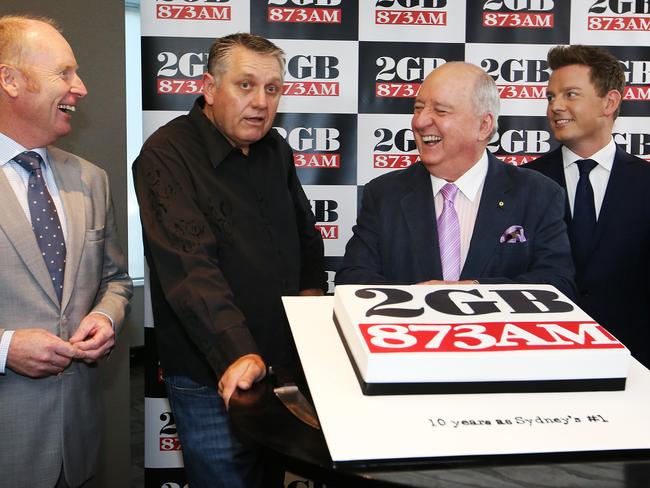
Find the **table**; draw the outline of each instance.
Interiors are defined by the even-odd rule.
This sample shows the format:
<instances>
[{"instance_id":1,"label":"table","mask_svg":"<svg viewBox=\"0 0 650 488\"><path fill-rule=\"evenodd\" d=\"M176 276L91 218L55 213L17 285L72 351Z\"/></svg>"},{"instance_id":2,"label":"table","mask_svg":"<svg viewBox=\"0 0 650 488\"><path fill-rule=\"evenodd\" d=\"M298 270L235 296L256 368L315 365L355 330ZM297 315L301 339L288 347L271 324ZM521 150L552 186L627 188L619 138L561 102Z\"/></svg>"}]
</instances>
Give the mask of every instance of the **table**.
<instances>
[{"instance_id":1,"label":"table","mask_svg":"<svg viewBox=\"0 0 650 488\"><path fill-rule=\"evenodd\" d=\"M291 414L274 395L270 381L265 379L250 390L235 392L230 403L230 418L234 429L242 439L258 446L285 466L287 470L333 487L363 486L386 487L403 486L429 488L570 488L650 488L650 451L572 453L496 456L484 456L469 458L443 458L425 461L418 460L368 465L333 464L322 432L306 425ZM306 386L301 386L301 391L307 392Z\"/></svg>"}]
</instances>

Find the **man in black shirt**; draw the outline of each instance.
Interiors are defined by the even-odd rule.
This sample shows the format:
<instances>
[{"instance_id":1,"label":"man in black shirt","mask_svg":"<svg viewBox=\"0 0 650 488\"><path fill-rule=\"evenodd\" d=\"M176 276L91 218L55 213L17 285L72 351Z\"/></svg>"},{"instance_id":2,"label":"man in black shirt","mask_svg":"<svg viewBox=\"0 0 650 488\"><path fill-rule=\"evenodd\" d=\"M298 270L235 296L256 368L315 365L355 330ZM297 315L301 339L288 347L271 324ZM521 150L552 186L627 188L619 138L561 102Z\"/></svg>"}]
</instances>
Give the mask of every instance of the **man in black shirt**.
<instances>
[{"instance_id":1,"label":"man in black shirt","mask_svg":"<svg viewBox=\"0 0 650 488\"><path fill-rule=\"evenodd\" d=\"M222 486L235 487L270 486L262 477L257 454L241 445L229 430L226 411L230 397L237 388L246 389L263 378L269 365L291 366L297 359L280 297L284 295L320 295L324 290L323 244L306 197L296 175L291 148L274 130L270 131L282 91L284 52L268 40L249 34L235 34L216 40L209 53L208 71L203 78L203 93L187 116L178 117L156 131L144 145L133 169L143 228L145 254L150 270L150 282L158 348L172 410L181 442L188 481L193 488Z\"/></svg>"}]
</instances>

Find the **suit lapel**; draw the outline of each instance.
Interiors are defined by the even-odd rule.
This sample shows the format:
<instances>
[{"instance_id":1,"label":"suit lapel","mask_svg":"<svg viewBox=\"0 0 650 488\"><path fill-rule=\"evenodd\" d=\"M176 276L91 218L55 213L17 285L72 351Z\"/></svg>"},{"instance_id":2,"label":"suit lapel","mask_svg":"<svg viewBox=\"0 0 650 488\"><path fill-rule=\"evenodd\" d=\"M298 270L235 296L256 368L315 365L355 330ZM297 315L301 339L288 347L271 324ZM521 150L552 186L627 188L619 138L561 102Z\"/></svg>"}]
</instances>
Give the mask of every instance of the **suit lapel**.
<instances>
[{"instance_id":1,"label":"suit lapel","mask_svg":"<svg viewBox=\"0 0 650 488\"><path fill-rule=\"evenodd\" d=\"M592 243L592 251L596 248L598 243L606 233L607 229L616 228L616 223L620 216L631 210L625 207L625 199L621 199L619 195L624 195L626 191L630 186L627 181L628 177L627 168L627 162L624 151L617 147L613 165L606 189L596 226L594 237ZM593 252L589 255L589 261L593 256Z\"/></svg>"},{"instance_id":2,"label":"suit lapel","mask_svg":"<svg viewBox=\"0 0 650 488\"><path fill-rule=\"evenodd\" d=\"M419 164L418 168L412 175L412 192L404 196L401 201L401 206L404 218L411 234L409 239L412 255L417 259L419 276L423 279L430 279L431 276L442 280L442 271L439 253L433 194L429 173L423 165Z\"/></svg>"},{"instance_id":3,"label":"suit lapel","mask_svg":"<svg viewBox=\"0 0 650 488\"><path fill-rule=\"evenodd\" d=\"M563 159L561 150L561 146L548 155L551 159L547 162L544 173L555 181L564 188L566 188L566 181L565 177Z\"/></svg>"},{"instance_id":4,"label":"suit lapel","mask_svg":"<svg viewBox=\"0 0 650 488\"><path fill-rule=\"evenodd\" d=\"M3 197L3 209L0 213L0 226L33 277L35 281L39 284L54 303L58 305L58 300L51 279L29 221L19 203L11 186L2 171L0 171L0 193Z\"/></svg>"},{"instance_id":5,"label":"suit lapel","mask_svg":"<svg viewBox=\"0 0 650 488\"><path fill-rule=\"evenodd\" d=\"M509 194L512 187L512 181L505 171L502 163L496 160L493 156L489 155L489 164L468 253L466 260L461 273L460 279L472 279L482 276L482 272L492 256L496 251L501 236L508 226L516 222L511 222L511 215L516 203Z\"/></svg>"},{"instance_id":6,"label":"suit lapel","mask_svg":"<svg viewBox=\"0 0 650 488\"><path fill-rule=\"evenodd\" d=\"M572 217L568 195L566 191L566 181L563 158L560 146L550 154L550 160L546 163L544 174L551 178L565 190L565 222L567 227L571 225Z\"/></svg>"},{"instance_id":7,"label":"suit lapel","mask_svg":"<svg viewBox=\"0 0 650 488\"><path fill-rule=\"evenodd\" d=\"M83 247L85 240L85 207L84 202L85 196L81 182L80 167L65 153L53 147L48 147L48 156L64 208L67 228L66 251L66 265L64 277L64 285L62 299L62 310L64 310L71 297L79 267Z\"/></svg>"}]
</instances>

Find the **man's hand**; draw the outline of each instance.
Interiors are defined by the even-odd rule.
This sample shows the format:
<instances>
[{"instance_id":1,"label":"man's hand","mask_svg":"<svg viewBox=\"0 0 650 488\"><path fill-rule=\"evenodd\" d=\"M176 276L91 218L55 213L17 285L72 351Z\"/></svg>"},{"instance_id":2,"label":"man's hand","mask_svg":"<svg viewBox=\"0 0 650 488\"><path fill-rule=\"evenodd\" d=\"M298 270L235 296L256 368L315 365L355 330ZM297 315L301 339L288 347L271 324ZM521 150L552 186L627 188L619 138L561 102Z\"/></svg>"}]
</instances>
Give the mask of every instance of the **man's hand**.
<instances>
[{"instance_id":1,"label":"man's hand","mask_svg":"<svg viewBox=\"0 0 650 488\"><path fill-rule=\"evenodd\" d=\"M323 290L319 288L314 288L310 289L304 289L300 291L299 291L298 295L301 296L323 296L324 294Z\"/></svg>"},{"instance_id":2,"label":"man's hand","mask_svg":"<svg viewBox=\"0 0 650 488\"><path fill-rule=\"evenodd\" d=\"M110 352L115 343L115 336L111 322L105 315L98 313L90 313L82 319L77 330L69 340L71 344L80 350L82 356L76 356L83 358L86 363L91 363L96 361Z\"/></svg>"},{"instance_id":3,"label":"man's hand","mask_svg":"<svg viewBox=\"0 0 650 488\"><path fill-rule=\"evenodd\" d=\"M228 408L230 398L237 388L245 390L250 388L254 383L259 381L265 377L266 373L266 365L260 356L255 354L248 354L239 358L229 366L222 376L218 383L218 393L224 401L226 408Z\"/></svg>"},{"instance_id":4,"label":"man's hand","mask_svg":"<svg viewBox=\"0 0 650 488\"><path fill-rule=\"evenodd\" d=\"M60 374L69 366L73 358L83 356L83 352L74 345L67 342L45 329L29 328L16 330L13 334L8 351L7 366L15 372L29 377L38 378Z\"/></svg>"},{"instance_id":5,"label":"man's hand","mask_svg":"<svg viewBox=\"0 0 650 488\"><path fill-rule=\"evenodd\" d=\"M477 284L479 283L475 280L467 280L455 281L433 280L417 283L417 285L445 285L466 284Z\"/></svg>"}]
</instances>

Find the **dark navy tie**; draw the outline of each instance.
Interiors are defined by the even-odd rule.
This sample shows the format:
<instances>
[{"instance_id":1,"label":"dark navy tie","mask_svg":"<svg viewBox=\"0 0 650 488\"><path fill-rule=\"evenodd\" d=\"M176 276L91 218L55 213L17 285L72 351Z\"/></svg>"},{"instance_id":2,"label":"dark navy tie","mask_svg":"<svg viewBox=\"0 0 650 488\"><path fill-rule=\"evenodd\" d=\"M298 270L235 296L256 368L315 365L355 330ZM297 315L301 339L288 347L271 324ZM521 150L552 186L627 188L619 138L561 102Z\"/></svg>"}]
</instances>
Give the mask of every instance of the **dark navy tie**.
<instances>
[{"instance_id":1,"label":"dark navy tie","mask_svg":"<svg viewBox=\"0 0 650 488\"><path fill-rule=\"evenodd\" d=\"M45 184L41 169L43 161L40 155L33 151L26 151L13 158L29 173L28 188L28 201L31 218L32 228L51 278L60 303L61 301L65 266L66 248L60 220L52 198Z\"/></svg>"},{"instance_id":2,"label":"dark navy tie","mask_svg":"<svg viewBox=\"0 0 650 488\"><path fill-rule=\"evenodd\" d=\"M588 258L596 226L596 214L593 189L589 179L590 172L596 167L597 163L591 159L581 160L576 162L580 173L575 195L573 217L570 231L570 235L574 261L576 267L576 271L580 274L584 271L584 267Z\"/></svg>"}]
</instances>

